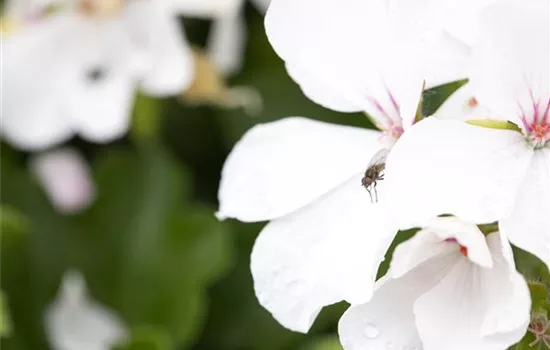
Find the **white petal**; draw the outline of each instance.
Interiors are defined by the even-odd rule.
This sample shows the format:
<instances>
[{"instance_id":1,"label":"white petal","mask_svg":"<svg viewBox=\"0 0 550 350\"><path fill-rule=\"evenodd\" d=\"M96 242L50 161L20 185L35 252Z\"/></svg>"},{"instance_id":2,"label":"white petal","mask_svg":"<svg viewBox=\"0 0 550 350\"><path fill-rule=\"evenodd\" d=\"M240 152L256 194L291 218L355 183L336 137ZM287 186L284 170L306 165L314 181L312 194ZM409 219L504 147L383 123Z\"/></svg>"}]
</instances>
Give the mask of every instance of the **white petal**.
<instances>
[{"instance_id":1,"label":"white petal","mask_svg":"<svg viewBox=\"0 0 550 350\"><path fill-rule=\"evenodd\" d=\"M430 220L426 227L416 233L414 237L400 244L396 249L392 257L390 273L393 278L399 278L426 261L436 257L444 256L452 254L460 258L460 246L466 247L469 260L483 267L491 267L493 264L490 253L483 234L476 225L467 223L455 217L446 217ZM447 239L453 239L457 242L448 242Z\"/></svg>"},{"instance_id":2,"label":"white petal","mask_svg":"<svg viewBox=\"0 0 550 350\"><path fill-rule=\"evenodd\" d=\"M366 304L350 307L344 314L339 323L339 333L341 342L345 350L382 349L422 349L421 342L414 322L413 305L416 299L428 290L444 276L446 272L455 261L454 257L446 256L431 259L420 265L401 278L395 279L384 277L377 284L377 288L371 301Z\"/></svg>"},{"instance_id":3,"label":"white petal","mask_svg":"<svg viewBox=\"0 0 550 350\"><path fill-rule=\"evenodd\" d=\"M233 11L242 4L243 0L168 0L169 5L173 11L175 11L185 16L204 18L214 18Z\"/></svg>"},{"instance_id":4,"label":"white petal","mask_svg":"<svg viewBox=\"0 0 550 350\"><path fill-rule=\"evenodd\" d=\"M466 221L480 224L493 222L503 218L510 214L515 200L516 193L534 151L528 147L521 133L514 131L492 129L474 126L457 121L428 118L416 124L400 138L388 156L385 175L386 191L383 200L387 200L391 212L401 228L420 226L426 221L441 214L453 214Z\"/></svg>"},{"instance_id":5,"label":"white petal","mask_svg":"<svg viewBox=\"0 0 550 350\"><path fill-rule=\"evenodd\" d=\"M386 1L371 0L367 1L347 0L338 2L309 0L277 0L272 2L266 15L265 25L269 39L275 50L296 73L291 73L307 94L318 103L344 112L355 111L366 111L375 117L380 114L372 100L377 100L384 109L393 109L388 93L388 89L400 105L403 118L410 119L414 115L418 102L418 90L422 88L423 77L416 60L416 53L421 52L424 45L430 46L438 36L437 31L423 30L432 23L418 16L426 7L418 2L414 8L406 7L407 11L390 11ZM334 98L347 104L334 104ZM408 10L415 11L405 16Z\"/></svg>"},{"instance_id":6,"label":"white petal","mask_svg":"<svg viewBox=\"0 0 550 350\"><path fill-rule=\"evenodd\" d=\"M434 13L432 15L441 17L446 30L453 36L462 41L469 46L472 46L479 32L480 19L479 17L484 9L489 5L497 1L498 0L438 0L438 11L442 11Z\"/></svg>"},{"instance_id":7,"label":"white petal","mask_svg":"<svg viewBox=\"0 0 550 350\"><path fill-rule=\"evenodd\" d=\"M508 236L512 243L525 250L535 255L550 267L550 149L536 151L525 176L520 186L517 196L514 209L511 216L500 221L501 230Z\"/></svg>"},{"instance_id":8,"label":"white petal","mask_svg":"<svg viewBox=\"0 0 550 350\"><path fill-rule=\"evenodd\" d=\"M88 299L85 282L81 274L71 272L65 274L58 297L46 310L44 317L46 331L51 347L56 350L103 350L111 348L115 344L124 340L127 335L127 330L118 317L111 311L93 301Z\"/></svg>"},{"instance_id":9,"label":"white petal","mask_svg":"<svg viewBox=\"0 0 550 350\"><path fill-rule=\"evenodd\" d=\"M77 150L69 148L65 148L37 155L30 159L30 169L38 179L55 208L61 212L66 213L78 212L87 208L95 196L95 189L88 164L81 154Z\"/></svg>"},{"instance_id":10,"label":"white petal","mask_svg":"<svg viewBox=\"0 0 550 350\"><path fill-rule=\"evenodd\" d=\"M223 169L219 193L220 208L218 214L220 218L236 218L242 221L262 221L284 216L308 204L347 180L353 175L365 170L372 156L379 148L377 139L379 133L371 130L335 125L302 118L287 118L282 120L257 126L248 131L236 145L227 159Z\"/></svg>"},{"instance_id":11,"label":"white petal","mask_svg":"<svg viewBox=\"0 0 550 350\"><path fill-rule=\"evenodd\" d=\"M176 16L159 3L147 2L139 2L128 5L133 9L129 23L136 36L137 49L144 53L145 73L140 87L148 94L157 96L174 95L179 93L189 86L192 80L194 67L191 53Z\"/></svg>"},{"instance_id":12,"label":"white petal","mask_svg":"<svg viewBox=\"0 0 550 350\"><path fill-rule=\"evenodd\" d=\"M121 136L128 128L136 83L139 56L136 55L129 36L127 27L123 21L112 20L114 21L98 23L84 20L75 30L79 30L84 37L78 48L74 49L75 59L81 59L82 70L76 81L71 95L67 102L70 103L72 117L74 121L76 130L86 139L97 142L106 142ZM92 77L94 73L99 75L95 78Z\"/></svg>"},{"instance_id":13,"label":"white petal","mask_svg":"<svg viewBox=\"0 0 550 350\"><path fill-rule=\"evenodd\" d=\"M389 227L384 210L380 205L372 204L367 191L361 187L362 174L358 174L314 203L290 215L271 221L260 234L253 249L251 260L251 266L256 294L261 304L284 326L295 331L306 332L323 306L346 300L351 303L365 303L371 296L378 266L394 236L396 231Z\"/></svg>"},{"instance_id":14,"label":"white petal","mask_svg":"<svg viewBox=\"0 0 550 350\"><path fill-rule=\"evenodd\" d=\"M533 102L531 98L531 93L536 101L547 104L550 93L550 77L549 73L550 49L550 33L548 29L550 6L548 1L544 0L523 1L510 0L497 1L486 9L481 18L480 30L476 44L473 48L473 59L471 76L470 80L476 95L481 103L488 106L491 110L515 122L521 113L520 107L528 114L532 112Z\"/></svg>"},{"instance_id":15,"label":"white petal","mask_svg":"<svg viewBox=\"0 0 550 350\"><path fill-rule=\"evenodd\" d=\"M73 132L67 109L62 104L67 97L76 67L70 56L65 53L77 41L73 31L75 16L67 16L57 16L48 20L39 21L32 25L7 34L2 33L2 81L4 88L2 92L2 135L15 146L26 149L41 149L68 139Z\"/></svg>"},{"instance_id":16,"label":"white petal","mask_svg":"<svg viewBox=\"0 0 550 350\"><path fill-rule=\"evenodd\" d=\"M454 81L465 79L468 77L468 64L471 53L471 48L459 40L447 33L443 33L439 40L435 43L433 48L427 51L423 66L423 70L427 88L436 86Z\"/></svg>"},{"instance_id":17,"label":"white petal","mask_svg":"<svg viewBox=\"0 0 550 350\"><path fill-rule=\"evenodd\" d=\"M437 110L433 115L441 119L450 119L463 121L481 119L498 119L498 116L491 112L484 106L480 104L476 97L471 84L465 84L456 91L447 99L444 102Z\"/></svg>"},{"instance_id":18,"label":"white petal","mask_svg":"<svg viewBox=\"0 0 550 350\"><path fill-rule=\"evenodd\" d=\"M340 341L345 350L382 349L421 349L421 342L415 327L412 309L414 301L424 289L421 279L416 279L416 275L412 274L404 278L395 280L384 278L379 285L372 300L367 304L351 306L343 315L338 326Z\"/></svg>"},{"instance_id":19,"label":"white petal","mask_svg":"<svg viewBox=\"0 0 550 350\"><path fill-rule=\"evenodd\" d=\"M493 268L483 268L472 264L466 259L459 261L445 277L433 288L416 300L414 307L417 328L426 350L439 350L444 343L447 350L461 350L465 349L480 350L502 350L519 341L525 332L529 321L530 299L526 283L523 279L503 256L499 233L491 235L488 239L495 263Z\"/></svg>"},{"instance_id":20,"label":"white petal","mask_svg":"<svg viewBox=\"0 0 550 350\"><path fill-rule=\"evenodd\" d=\"M239 71L242 67L243 62L246 38L246 23L243 14L238 7L235 11L219 17L214 20L209 36L208 48L210 57L214 63L221 71L225 75L230 75Z\"/></svg>"}]
</instances>

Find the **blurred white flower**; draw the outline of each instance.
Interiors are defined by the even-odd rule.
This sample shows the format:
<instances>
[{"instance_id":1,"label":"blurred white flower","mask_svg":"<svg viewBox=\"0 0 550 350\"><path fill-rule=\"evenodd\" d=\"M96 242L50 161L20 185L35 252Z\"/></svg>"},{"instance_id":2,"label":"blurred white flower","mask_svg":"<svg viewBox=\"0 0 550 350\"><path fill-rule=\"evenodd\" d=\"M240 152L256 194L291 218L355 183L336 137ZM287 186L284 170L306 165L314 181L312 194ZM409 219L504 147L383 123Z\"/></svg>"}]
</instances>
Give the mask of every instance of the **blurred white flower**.
<instances>
[{"instance_id":1,"label":"blurred white flower","mask_svg":"<svg viewBox=\"0 0 550 350\"><path fill-rule=\"evenodd\" d=\"M110 310L89 298L84 278L79 272L71 271L65 273L56 299L45 311L44 319L46 334L50 344L54 350L110 350L114 345L126 341L128 331L120 318Z\"/></svg>"},{"instance_id":2,"label":"blurred white flower","mask_svg":"<svg viewBox=\"0 0 550 350\"><path fill-rule=\"evenodd\" d=\"M471 89L479 103L490 111L489 118L507 120L516 124L499 122L500 129L476 126L449 120L428 119L416 124L396 145L388 158L386 180L388 201L392 206L391 210L400 227L410 227L438 214L451 213L473 222L486 223L500 220L501 231L517 246L532 253L550 266L550 84L549 67L550 57L549 16L550 6L548 0L521 1L517 0L494 1L480 16L479 32L473 49L470 78ZM485 121L481 125L492 126L495 122Z\"/></svg>"},{"instance_id":3,"label":"blurred white flower","mask_svg":"<svg viewBox=\"0 0 550 350\"><path fill-rule=\"evenodd\" d=\"M475 225L463 222L453 217L434 219L414 237L396 247L388 274L378 282L373 298L368 304L351 306L340 320L339 331L342 344L346 350L365 349L484 350L502 350L519 341L526 332L530 319L530 294L524 278L516 271L511 248L506 238L495 232L485 237Z\"/></svg>"},{"instance_id":4,"label":"blurred white flower","mask_svg":"<svg viewBox=\"0 0 550 350\"><path fill-rule=\"evenodd\" d=\"M210 59L225 76L236 73L242 68L247 36L246 27L246 22L244 16L244 0L165 0L170 2L175 10L185 16L208 19L212 19L213 21L207 44ZM252 1L259 11L263 13L267 10L270 0L254 0Z\"/></svg>"},{"instance_id":5,"label":"blurred white flower","mask_svg":"<svg viewBox=\"0 0 550 350\"><path fill-rule=\"evenodd\" d=\"M300 118L287 118L276 122L255 126L237 143L224 165L219 193L220 210L217 214L220 219L235 218L245 222L270 221L257 238L251 257L251 267L256 294L261 304L285 327L300 332L307 332L322 307L344 300L354 303L365 303L371 295L378 267L396 232L386 220L384 209L380 204L373 203L368 192L362 187L361 182L365 168L373 155L380 147L378 141L379 131L336 125Z\"/></svg>"},{"instance_id":6,"label":"blurred white flower","mask_svg":"<svg viewBox=\"0 0 550 350\"><path fill-rule=\"evenodd\" d=\"M270 41L277 53L285 60L288 72L301 87L306 95L316 102L328 108L344 112L366 111L373 119L378 128L385 133L384 141L388 147L409 127L414 123L423 87L436 85L465 77L464 65L469 53L469 47L445 33L437 16L432 15L433 4L428 0L405 1L375 0L273 0L266 16L266 30Z\"/></svg>"},{"instance_id":7,"label":"blurred white flower","mask_svg":"<svg viewBox=\"0 0 550 350\"><path fill-rule=\"evenodd\" d=\"M30 169L44 189L46 194L55 208L60 212L65 213L72 213L79 212L87 208L95 198L95 187L88 164L84 158L77 150L70 148L64 148L33 155L29 163Z\"/></svg>"},{"instance_id":8,"label":"blurred white flower","mask_svg":"<svg viewBox=\"0 0 550 350\"><path fill-rule=\"evenodd\" d=\"M18 147L26 149L41 149L63 141L76 132L90 141L105 142L122 135L128 127L135 91L138 87L148 94L158 95L177 94L192 81L192 59L175 15L164 2L151 0L135 1L109 0L39 1L10 0L6 6L4 23L11 23L2 34L3 86L2 135Z\"/></svg>"}]
</instances>

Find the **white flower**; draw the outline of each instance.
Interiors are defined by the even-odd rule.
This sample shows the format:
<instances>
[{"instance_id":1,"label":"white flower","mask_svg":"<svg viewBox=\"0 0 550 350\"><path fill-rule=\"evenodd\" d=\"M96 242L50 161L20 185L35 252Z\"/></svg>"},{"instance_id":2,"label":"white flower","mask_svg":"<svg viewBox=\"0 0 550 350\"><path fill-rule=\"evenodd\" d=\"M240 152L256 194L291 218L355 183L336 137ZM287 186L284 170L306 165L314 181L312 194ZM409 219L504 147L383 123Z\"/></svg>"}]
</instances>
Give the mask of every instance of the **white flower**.
<instances>
[{"instance_id":1,"label":"white flower","mask_svg":"<svg viewBox=\"0 0 550 350\"><path fill-rule=\"evenodd\" d=\"M244 0L169 0L176 11L186 16L209 19L213 20L211 31L208 38L208 49L210 58L221 72L225 75L230 75L239 71L242 67L245 49L246 37L246 21L244 17ZM253 0L254 5L263 13L267 10L270 0Z\"/></svg>"},{"instance_id":2,"label":"white flower","mask_svg":"<svg viewBox=\"0 0 550 350\"><path fill-rule=\"evenodd\" d=\"M109 350L116 344L125 341L128 331L117 315L96 302L88 298L85 281L80 273L71 271L64 275L59 293L56 300L46 309L44 318L46 333L50 344L54 350Z\"/></svg>"},{"instance_id":3,"label":"white flower","mask_svg":"<svg viewBox=\"0 0 550 350\"><path fill-rule=\"evenodd\" d=\"M481 127L460 122L430 118L417 124L398 141L388 158L385 195L391 205L391 210L400 227L410 227L438 214L451 213L473 222L486 223L499 220L501 231L517 246L534 254L549 265L550 259L550 98L549 53L549 0L519 1L503 0L490 5L480 16L478 39L473 48L470 81L472 90L479 103L490 111L488 118L509 120L518 126L517 130L510 124L497 123L501 129ZM490 126L491 122L484 121L484 125Z\"/></svg>"},{"instance_id":4,"label":"white flower","mask_svg":"<svg viewBox=\"0 0 550 350\"><path fill-rule=\"evenodd\" d=\"M266 30L270 41L277 53L285 60L288 72L301 87L306 95L316 102L331 109L346 112L366 111L373 118L378 128L384 132L388 147L414 122L423 86L432 86L465 77L464 64L469 51L469 47L445 33L436 16L432 16L432 3L426 0L406 1L372 0L273 0L266 16Z\"/></svg>"},{"instance_id":5,"label":"white flower","mask_svg":"<svg viewBox=\"0 0 550 350\"><path fill-rule=\"evenodd\" d=\"M368 111L383 132L327 124L300 118L290 118L252 128L235 147L224 165L219 194L220 207L218 218L234 218L249 222L271 220L258 237L252 253L251 266L256 294L260 302L283 326L306 333L323 306L346 300L352 303L364 303L370 298L378 266L396 232L386 218L385 206L372 202L369 192L362 187L362 178L373 155L384 146L389 147L414 121L425 79L444 81L457 76L459 69L443 76L438 69L455 67L467 53L461 51L464 47L437 31L437 23L432 24L422 12L428 7L406 2L395 8L384 0L355 1L274 0L269 8L266 20L267 31L273 45L286 62L289 73L300 83L306 94L314 100L330 108L343 111ZM436 55L426 56L427 49L437 47L443 50ZM384 192L384 182L377 183L374 197ZM376 141L382 137L383 145Z\"/></svg>"},{"instance_id":6,"label":"white flower","mask_svg":"<svg viewBox=\"0 0 550 350\"><path fill-rule=\"evenodd\" d=\"M138 87L149 94L157 95L176 94L189 84L192 78L192 60L174 13L169 11L164 2L149 0L124 2L120 0L34 1L13 0L7 4L6 20L11 22L11 30L2 34L3 86L3 116L2 135L19 148L40 149L64 141L76 132L90 141L106 142L120 136L127 129L135 91Z\"/></svg>"},{"instance_id":7,"label":"white flower","mask_svg":"<svg viewBox=\"0 0 550 350\"><path fill-rule=\"evenodd\" d=\"M351 306L340 320L339 331L342 344L346 350L363 349L444 350L502 350L519 341L526 332L530 319L530 295L525 281L515 268L511 248L506 238L495 232L485 237L475 225L468 224L452 217L435 219L412 238L396 248L388 274L378 282L374 296L368 304Z\"/></svg>"},{"instance_id":8,"label":"white flower","mask_svg":"<svg viewBox=\"0 0 550 350\"><path fill-rule=\"evenodd\" d=\"M32 156L29 164L31 172L36 176L38 181L43 187L47 195L56 209L63 213L69 213L80 212L88 207L95 197L95 188L87 162L77 150L69 148L64 148Z\"/></svg>"},{"instance_id":9,"label":"white flower","mask_svg":"<svg viewBox=\"0 0 550 350\"><path fill-rule=\"evenodd\" d=\"M219 193L220 208L218 218L234 218L248 222L271 220L259 235L252 252L251 267L256 294L260 302L283 326L296 331L306 332L323 306L346 300L353 303L367 302L371 294L378 266L396 232L386 221L383 207L372 203L368 192L362 187L361 182L365 168L373 155L380 147L378 142L379 132L358 128L334 125L301 118L287 118L276 122L255 126L236 145L224 165Z\"/></svg>"}]
</instances>

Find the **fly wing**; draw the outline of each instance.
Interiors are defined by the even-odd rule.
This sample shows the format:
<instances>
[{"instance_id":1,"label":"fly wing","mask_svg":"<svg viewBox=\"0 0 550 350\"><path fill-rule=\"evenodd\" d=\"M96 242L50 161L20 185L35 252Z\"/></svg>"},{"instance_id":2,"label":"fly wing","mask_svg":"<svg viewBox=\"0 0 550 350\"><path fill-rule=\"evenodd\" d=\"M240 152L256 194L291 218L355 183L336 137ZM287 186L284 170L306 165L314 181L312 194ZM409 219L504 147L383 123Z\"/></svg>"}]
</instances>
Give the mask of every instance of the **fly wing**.
<instances>
[{"instance_id":1,"label":"fly wing","mask_svg":"<svg viewBox=\"0 0 550 350\"><path fill-rule=\"evenodd\" d=\"M375 153L368 165L367 169L377 165L380 165L385 164L387 156L389 152L389 150L385 148L381 149Z\"/></svg>"}]
</instances>

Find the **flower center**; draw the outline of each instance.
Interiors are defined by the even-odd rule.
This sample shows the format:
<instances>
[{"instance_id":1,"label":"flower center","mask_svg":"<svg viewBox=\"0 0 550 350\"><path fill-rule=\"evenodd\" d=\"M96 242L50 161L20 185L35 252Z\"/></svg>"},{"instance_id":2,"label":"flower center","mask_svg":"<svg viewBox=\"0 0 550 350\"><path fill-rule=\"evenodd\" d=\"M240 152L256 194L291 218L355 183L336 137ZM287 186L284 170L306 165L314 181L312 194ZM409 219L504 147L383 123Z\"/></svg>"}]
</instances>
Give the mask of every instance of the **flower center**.
<instances>
[{"instance_id":1,"label":"flower center","mask_svg":"<svg viewBox=\"0 0 550 350\"><path fill-rule=\"evenodd\" d=\"M539 124L530 125L528 131L527 139L536 149L545 147L550 139L550 124L548 124L544 121L543 123Z\"/></svg>"},{"instance_id":2,"label":"flower center","mask_svg":"<svg viewBox=\"0 0 550 350\"><path fill-rule=\"evenodd\" d=\"M532 98L531 112L527 113L522 109L521 119L524 133L528 142L536 149L544 148L550 144L550 99L545 103L541 103L540 100L536 100Z\"/></svg>"},{"instance_id":3,"label":"flower center","mask_svg":"<svg viewBox=\"0 0 550 350\"><path fill-rule=\"evenodd\" d=\"M468 248L458 243L459 242L455 239L457 238L448 238L444 240L444 242L449 243L453 243L457 245L458 245L460 254L465 257L468 257Z\"/></svg>"}]
</instances>

